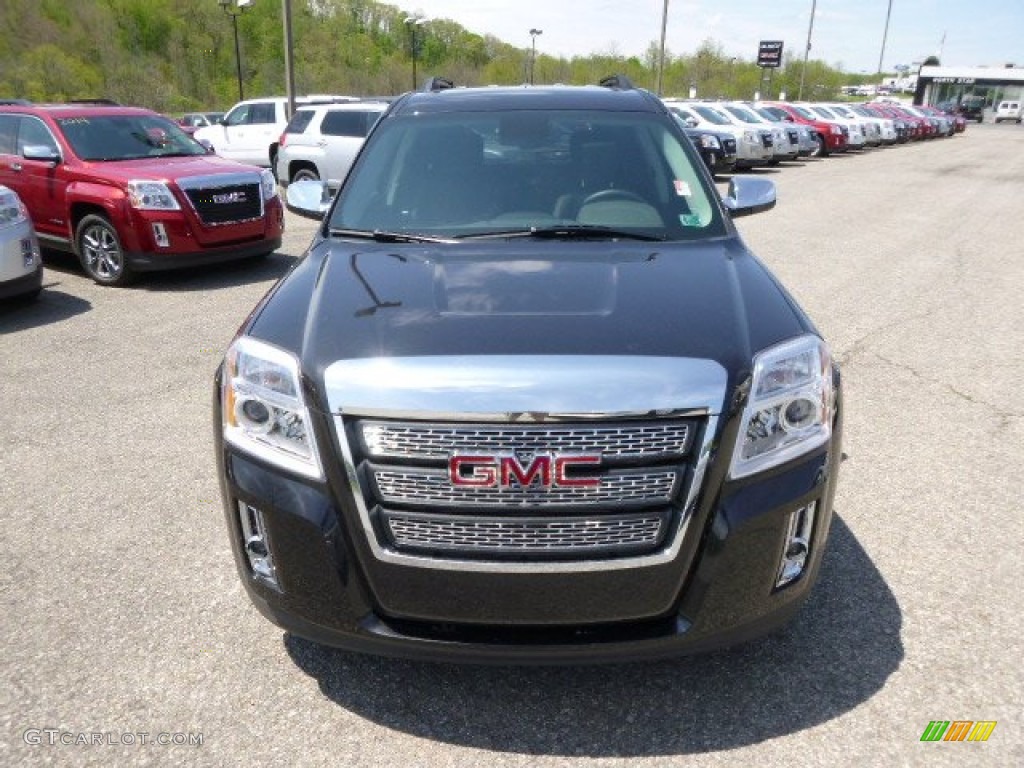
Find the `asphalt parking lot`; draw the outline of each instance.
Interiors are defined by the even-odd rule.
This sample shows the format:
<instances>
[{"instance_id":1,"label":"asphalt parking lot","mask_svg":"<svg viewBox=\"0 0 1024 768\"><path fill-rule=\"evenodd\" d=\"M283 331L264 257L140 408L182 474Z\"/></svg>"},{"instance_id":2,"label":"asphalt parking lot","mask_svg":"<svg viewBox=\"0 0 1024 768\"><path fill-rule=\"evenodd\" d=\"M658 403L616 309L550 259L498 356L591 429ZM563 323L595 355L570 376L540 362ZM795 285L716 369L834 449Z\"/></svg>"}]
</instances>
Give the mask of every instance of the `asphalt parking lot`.
<instances>
[{"instance_id":1,"label":"asphalt parking lot","mask_svg":"<svg viewBox=\"0 0 1024 768\"><path fill-rule=\"evenodd\" d=\"M773 211L739 222L745 238L815 319L842 365L846 389L845 462L822 580L795 624L765 640L709 655L651 664L553 669L464 667L363 657L320 647L283 633L256 614L238 583L218 499L210 421L213 370L237 327L259 298L301 253L316 225L289 215L284 247L267 261L150 276L131 289L103 289L88 280L69 257L49 256L44 292L37 304L0 307L0 543L0 764L55 764L441 766L885 765L1024 765L1024 637L1023 407L1024 354L1024 128L975 124L953 139L798 163L759 174L777 180L779 204ZM998 721L986 743L921 743L930 720Z\"/></svg>"}]
</instances>

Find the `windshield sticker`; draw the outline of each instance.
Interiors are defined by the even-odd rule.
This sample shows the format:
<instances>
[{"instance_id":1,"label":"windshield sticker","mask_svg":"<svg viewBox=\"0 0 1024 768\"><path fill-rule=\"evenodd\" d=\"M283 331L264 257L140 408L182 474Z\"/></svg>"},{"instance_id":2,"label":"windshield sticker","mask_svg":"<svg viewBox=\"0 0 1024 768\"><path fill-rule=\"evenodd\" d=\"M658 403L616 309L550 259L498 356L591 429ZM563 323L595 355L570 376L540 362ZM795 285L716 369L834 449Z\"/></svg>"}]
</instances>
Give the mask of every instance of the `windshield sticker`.
<instances>
[{"instance_id":1,"label":"windshield sticker","mask_svg":"<svg viewBox=\"0 0 1024 768\"><path fill-rule=\"evenodd\" d=\"M82 125L91 123L89 119L84 117L71 117L67 118L58 118L56 122L61 125Z\"/></svg>"},{"instance_id":2,"label":"windshield sticker","mask_svg":"<svg viewBox=\"0 0 1024 768\"><path fill-rule=\"evenodd\" d=\"M675 191L678 196L683 196L688 197L692 195L691 189L688 183L682 180L675 179L674 182Z\"/></svg>"},{"instance_id":3,"label":"windshield sticker","mask_svg":"<svg viewBox=\"0 0 1024 768\"><path fill-rule=\"evenodd\" d=\"M700 214L690 213L687 214L681 214L679 217L680 222L683 226L692 227L699 227L703 226Z\"/></svg>"}]
</instances>

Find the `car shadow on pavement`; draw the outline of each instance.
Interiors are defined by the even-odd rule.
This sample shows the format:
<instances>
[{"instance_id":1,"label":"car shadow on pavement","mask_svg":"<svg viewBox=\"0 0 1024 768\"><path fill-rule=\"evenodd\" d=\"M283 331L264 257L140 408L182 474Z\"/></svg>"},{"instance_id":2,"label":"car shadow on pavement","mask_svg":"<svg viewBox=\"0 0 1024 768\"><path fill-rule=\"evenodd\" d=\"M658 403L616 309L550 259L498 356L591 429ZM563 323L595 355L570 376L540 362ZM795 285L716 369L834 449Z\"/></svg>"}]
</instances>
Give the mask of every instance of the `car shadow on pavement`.
<instances>
[{"instance_id":1,"label":"car shadow on pavement","mask_svg":"<svg viewBox=\"0 0 1024 768\"><path fill-rule=\"evenodd\" d=\"M300 669L317 680L324 695L341 706L380 725L426 739L492 751L534 755L606 757L670 756L733 749L809 728L854 709L877 693L902 662L901 612L894 595L846 524L836 515L819 582L796 621L775 635L722 652L646 664L573 667L493 667L404 661L351 654L284 634L284 646Z\"/></svg>"},{"instance_id":2,"label":"car shadow on pavement","mask_svg":"<svg viewBox=\"0 0 1024 768\"><path fill-rule=\"evenodd\" d=\"M275 280L284 275L298 259L279 251L267 256L172 270L140 273L128 287L109 290L188 291L212 290ZM69 253L46 250L44 254L46 272L70 274L89 279L79 263L77 257Z\"/></svg>"},{"instance_id":3,"label":"car shadow on pavement","mask_svg":"<svg viewBox=\"0 0 1024 768\"><path fill-rule=\"evenodd\" d=\"M91 310L92 306L90 301L54 288L61 283L49 280L49 273L44 273L43 289L36 300L20 298L6 299L0 302L0 335L56 323Z\"/></svg>"},{"instance_id":4,"label":"car shadow on pavement","mask_svg":"<svg viewBox=\"0 0 1024 768\"><path fill-rule=\"evenodd\" d=\"M296 262L298 258L276 251L269 256L232 261L193 268L143 273L131 287L135 290L144 290L156 292L180 292L213 290L276 280L284 275Z\"/></svg>"}]
</instances>

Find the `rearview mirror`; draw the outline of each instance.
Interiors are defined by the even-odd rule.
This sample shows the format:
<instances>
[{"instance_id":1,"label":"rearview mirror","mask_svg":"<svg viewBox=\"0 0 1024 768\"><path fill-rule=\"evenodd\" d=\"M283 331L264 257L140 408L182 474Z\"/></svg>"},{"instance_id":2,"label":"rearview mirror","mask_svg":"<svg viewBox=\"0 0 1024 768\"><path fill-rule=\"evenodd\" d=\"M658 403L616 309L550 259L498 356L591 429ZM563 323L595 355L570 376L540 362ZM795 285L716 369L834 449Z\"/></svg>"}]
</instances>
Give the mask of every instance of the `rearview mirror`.
<instances>
[{"instance_id":1,"label":"rearview mirror","mask_svg":"<svg viewBox=\"0 0 1024 768\"><path fill-rule=\"evenodd\" d=\"M742 175L733 177L729 184L727 193L723 198L723 202L733 218L754 214L772 209L776 203L776 188L773 181L752 176Z\"/></svg>"},{"instance_id":2,"label":"rearview mirror","mask_svg":"<svg viewBox=\"0 0 1024 768\"><path fill-rule=\"evenodd\" d=\"M333 197L326 182L311 180L302 180L288 186L286 194L286 207L291 211L303 217L322 220L330 207Z\"/></svg>"},{"instance_id":3,"label":"rearview mirror","mask_svg":"<svg viewBox=\"0 0 1024 768\"><path fill-rule=\"evenodd\" d=\"M27 160L56 163L60 161L61 157L58 150L48 145L25 145L22 152L22 156Z\"/></svg>"}]
</instances>

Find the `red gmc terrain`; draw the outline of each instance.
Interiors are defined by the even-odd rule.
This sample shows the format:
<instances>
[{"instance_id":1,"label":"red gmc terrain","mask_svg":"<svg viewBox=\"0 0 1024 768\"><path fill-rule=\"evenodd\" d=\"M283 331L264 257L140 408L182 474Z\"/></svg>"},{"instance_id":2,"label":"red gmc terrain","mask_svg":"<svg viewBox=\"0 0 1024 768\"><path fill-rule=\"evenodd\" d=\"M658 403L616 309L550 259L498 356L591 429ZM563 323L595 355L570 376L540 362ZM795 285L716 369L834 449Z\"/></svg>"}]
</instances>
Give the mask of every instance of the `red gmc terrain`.
<instances>
[{"instance_id":1,"label":"red gmc terrain","mask_svg":"<svg viewBox=\"0 0 1024 768\"><path fill-rule=\"evenodd\" d=\"M28 209L42 246L76 253L85 271L99 284L124 285L138 272L176 268L270 254L280 246L284 226L283 209L271 171L218 158L189 137L171 119L146 109L92 104L42 105L0 104L0 183L15 190Z\"/></svg>"}]
</instances>

